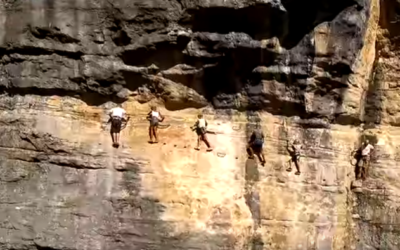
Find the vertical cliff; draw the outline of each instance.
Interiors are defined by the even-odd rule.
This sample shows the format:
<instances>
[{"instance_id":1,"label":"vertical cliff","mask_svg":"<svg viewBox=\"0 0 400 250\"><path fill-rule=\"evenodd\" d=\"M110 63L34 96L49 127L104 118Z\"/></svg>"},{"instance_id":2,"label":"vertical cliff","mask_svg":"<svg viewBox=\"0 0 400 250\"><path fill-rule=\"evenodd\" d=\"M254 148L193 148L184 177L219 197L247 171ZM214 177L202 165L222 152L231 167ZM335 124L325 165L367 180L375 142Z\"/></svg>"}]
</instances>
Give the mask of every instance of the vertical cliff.
<instances>
[{"instance_id":1,"label":"vertical cliff","mask_svg":"<svg viewBox=\"0 0 400 250\"><path fill-rule=\"evenodd\" d=\"M201 0L129 0L68 0L0 0L0 7L0 219L0 250L158 250L178 249L297 250L400 249L397 216L400 206L396 198L400 191L397 183L398 111L397 65L400 4L395 0ZM350 161L350 153L365 138L370 138L376 149L367 181L354 182L354 169ZM132 118L122 134L122 145L119 149L112 148L106 112L120 102ZM265 153L268 163L263 167L247 157L245 148L249 135L257 123L261 124L266 137ZM212 133L208 136L215 149L212 153L192 150L197 139L190 128L199 112L204 113ZM168 125L160 129L160 144L148 145L146 113L152 104L159 105ZM299 139L304 145L300 177L286 171L288 156L285 148L288 140Z\"/></svg>"}]
</instances>

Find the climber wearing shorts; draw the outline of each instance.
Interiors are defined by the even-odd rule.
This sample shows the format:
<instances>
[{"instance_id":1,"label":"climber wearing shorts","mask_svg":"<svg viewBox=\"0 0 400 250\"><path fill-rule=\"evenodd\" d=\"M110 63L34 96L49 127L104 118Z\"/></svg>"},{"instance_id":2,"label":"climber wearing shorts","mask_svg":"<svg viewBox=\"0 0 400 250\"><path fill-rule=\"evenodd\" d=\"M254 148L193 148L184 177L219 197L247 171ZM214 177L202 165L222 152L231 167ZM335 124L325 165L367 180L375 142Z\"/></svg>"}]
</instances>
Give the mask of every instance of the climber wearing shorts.
<instances>
[{"instance_id":1,"label":"climber wearing shorts","mask_svg":"<svg viewBox=\"0 0 400 250\"><path fill-rule=\"evenodd\" d=\"M208 153L209 152L213 150L209 142L206 133L207 135L207 121L204 119L202 114L198 114L198 119L194 125L194 126L190 127L196 132L198 138L197 139L197 147L195 147L196 150L200 150L200 142L202 141L206 144L207 148Z\"/></svg>"},{"instance_id":2,"label":"climber wearing shorts","mask_svg":"<svg viewBox=\"0 0 400 250\"><path fill-rule=\"evenodd\" d=\"M254 158L254 154L256 154L259 160L262 165L265 165L265 157L263 153L264 135L260 127L258 125L258 128L254 131L253 132L250 138L250 140L248 144L249 158Z\"/></svg>"},{"instance_id":3,"label":"climber wearing shorts","mask_svg":"<svg viewBox=\"0 0 400 250\"><path fill-rule=\"evenodd\" d=\"M149 135L150 139L149 143L158 143L157 130L160 121L161 123L164 119L164 118L159 111L158 113L156 106L152 106L151 109L152 110L148 113L147 118L148 119L150 123L149 128ZM153 136L155 140L153 142Z\"/></svg>"},{"instance_id":4,"label":"climber wearing shorts","mask_svg":"<svg viewBox=\"0 0 400 250\"><path fill-rule=\"evenodd\" d=\"M119 146L120 130L121 132L123 122L127 123L126 115L126 111L120 106L122 105L118 105L118 106L110 110L109 114L111 122L111 127L110 132L112 137L113 145L114 146L118 147Z\"/></svg>"},{"instance_id":5,"label":"climber wearing shorts","mask_svg":"<svg viewBox=\"0 0 400 250\"><path fill-rule=\"evenodd\" d=\"M291 158L289 161L289 166L287 170L288 172L292 171L292 163L294 163L297 171L295 173L296 175L300 175L300 168L299 166L300 154L302 147L302 146L298 140L295 140L290 146L288 142L287 149Z\"/></svg>"}]
</instances>

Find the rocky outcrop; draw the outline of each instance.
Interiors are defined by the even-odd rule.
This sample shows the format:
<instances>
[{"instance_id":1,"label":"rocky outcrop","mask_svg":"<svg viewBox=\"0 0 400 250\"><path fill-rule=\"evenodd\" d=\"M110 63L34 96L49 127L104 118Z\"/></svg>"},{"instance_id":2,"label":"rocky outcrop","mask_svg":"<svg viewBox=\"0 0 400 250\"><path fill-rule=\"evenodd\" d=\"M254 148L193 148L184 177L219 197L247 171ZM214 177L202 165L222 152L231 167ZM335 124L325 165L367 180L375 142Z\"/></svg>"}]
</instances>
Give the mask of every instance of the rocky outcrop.
<instances>
[{"instance_id":1,"label":"rocky outcrop","mask_svg":"<svg viewBox=\"0 0 400 250\"><path fill-rule=\"evenodd\" d=\"M359 0L210 0L94 1L2 0L0 4L0 174L1 196L0 249L36 250L45 249L107 250L178 249L277 249L398 249L399 239L397 217L399 188L396 182L398 108L396 79L398 22L397 1ZM376 149L368 181L355 181L349 154L363 138L370 138ZM122 134L122 145L118 150L111 147L106 111L120 102L132 118ZM245 151L247 138L257 123L261 124L266 135L265 153L268 160L264 168L247 158ZM189 128L201 109L210 124L210 141L216 147L213 153L192 150L196 139ZM160 130L161 144L147 145L147 123L144 117L151 103L159 105L169 125ZM297 138L304 144L300 176L286 172L288 157L285 147L288 141Z\"/></svg>"},{"instance_id":2,"label":"rocky outcrop","mask_svg":"<svg viewBox=\"0 0 400 250\"><path fill-rule=\"evenodd\" d=\"M215 1L195 3L191 1L153 1L149 2L103 1L39 1L29 4L23 1L3 4L3 29L0 46L3 52L1 82L2 91L19 94L45 92L49 95L77 96L89 104L99 105L110 100L121 102L134 95L138 101L147 102L155 98L162 98L167 108L173 110L193 107L200 108L211 104L214 108L233 109L260 109L276 114L305 117L352 118L358 121L359 110L351 111L343 110L343 94L351 87L346 78L355 70L354 65L363 46L367 27L365 23L370 17L370 1L311 1Z\"/></svg>"}]
</instances>

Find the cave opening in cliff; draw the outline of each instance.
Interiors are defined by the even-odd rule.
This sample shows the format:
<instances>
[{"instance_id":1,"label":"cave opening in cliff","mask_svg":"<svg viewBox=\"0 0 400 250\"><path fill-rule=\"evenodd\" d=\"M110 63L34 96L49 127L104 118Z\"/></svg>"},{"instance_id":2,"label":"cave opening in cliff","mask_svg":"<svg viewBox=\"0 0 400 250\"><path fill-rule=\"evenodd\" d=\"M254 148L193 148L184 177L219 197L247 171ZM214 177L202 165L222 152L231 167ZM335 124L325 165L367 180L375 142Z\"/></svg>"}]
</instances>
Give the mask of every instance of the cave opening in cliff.
<instances>
[{"instance_id":1,"label":"cave opening in cliff","mask_svg":"<svg viewBox=\"0 0 400 250\"><path fill-rule=\"evenodd\" d=\"M273 62L272 57L264 59L260 57L260 49L248 48L243 47L232 50L226 50L223 57L219 58L218 62L212 67L208 67L204 69L203 82L204 95L209 102L213 103L215 108L231 108L238 109L243 111L244 107L237 104L237 96L243 94L248 95L248 104L245 109L254 110L261 109L265 106L257 99L262 99L261 97L263 90L260 78L253 74L253 69L261 63L269 64Z\"/></svg>"},{"instance_id":2,"label":"cave opening in cliff","mask_svg":"<svg viewBox=\"0 0 400 250\"><path fill-rule=\"evenodd\" d=\"M344 10L349 7L355 5L359 6L359 3L355 0L310 0L306 1L286 0L282 0L282 4L288 13L287 17L288 19L287 31L288 29L287 35L281 39L281 45L285 48L290 49L297 45L303 37L310 33L315 27L324 22L331 21Z\"/></svg>"},{"instance_id":3,"label":"cave opening in cliff","mask_svg":"<svg viewBox=\"0 0 400 250\"><path fill-rule=\"evenodd\" d=\"M185 63L186 57L182 52L186 47L190 40L185 37L179 37L174 41L164 41L157 43L155 43L150 46L144 46L136 47L132 49L127 49L122 52L121 57L125 64L140 67L148 67L152 65L152 64L156 65L159 70L165 70L173 67L179 64Z\"/></svg>"}]
</instances>

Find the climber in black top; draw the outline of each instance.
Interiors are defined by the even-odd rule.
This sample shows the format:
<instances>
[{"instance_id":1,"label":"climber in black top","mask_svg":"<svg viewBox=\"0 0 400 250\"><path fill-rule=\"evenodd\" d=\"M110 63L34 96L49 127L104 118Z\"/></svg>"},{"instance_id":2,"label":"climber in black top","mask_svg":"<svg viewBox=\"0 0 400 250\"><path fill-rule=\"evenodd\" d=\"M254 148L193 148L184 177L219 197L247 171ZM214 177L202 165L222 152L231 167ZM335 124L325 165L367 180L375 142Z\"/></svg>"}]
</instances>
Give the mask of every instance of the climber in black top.
<instances>
[{"instance_id":1,"label":"climber in black top","mask_svg":"<svg viewBox=\"0 0 400 250\"><path fill-rule=\"evenodd\" d=\"M265 157L263 153L264 135L258 124L257 127L253 132L248 143L248 147L247 148L249 153L249 157L250 159L254 158L254 154L256 154L260 162L264 167L265 163Z\"/></svg>"},{"instance_id":2,"label":"climber in black top","mask_svg":"<svg viewBox=\"0 0 400 250\"><path fill-rule=\"evenodd\" d=\"M299 158L300 160L300 152L302 148L302 146L298 140L296 140L291 144L289 146L289 141L287 144L287 149L289 153L291 158L289 161L289 167L287 170L288 172L292 171L292 162L294 163L297 171L295 173L296 175L300 175Z\"/></svg>"}]
</instances>

